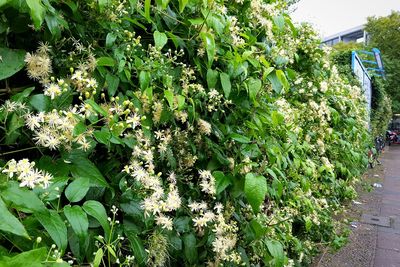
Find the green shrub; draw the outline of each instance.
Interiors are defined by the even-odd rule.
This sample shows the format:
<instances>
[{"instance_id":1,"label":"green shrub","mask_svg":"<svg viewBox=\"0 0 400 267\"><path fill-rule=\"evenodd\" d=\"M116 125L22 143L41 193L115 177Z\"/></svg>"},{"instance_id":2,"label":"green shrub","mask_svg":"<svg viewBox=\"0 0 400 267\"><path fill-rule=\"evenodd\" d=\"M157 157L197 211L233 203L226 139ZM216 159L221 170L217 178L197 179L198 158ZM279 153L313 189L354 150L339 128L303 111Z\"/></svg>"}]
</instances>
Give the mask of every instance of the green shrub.
<instances>
[{"instance_id":1,"label":"green shrub","mask_svg":"<svg viewBox=\"0 0 400 267\"><path fill-rule=\"evenodd\" d=\"M2 170L0 177L0 198L1 264L16 254L24 255L26 261L54 263L68 261L81 265L91 263L95 266L153 266L240 265L289 266L307 264L319 245L338 240L332 216L344 200L355 196L351 185L367 166L366 151L368 136L365 119L366 113L360 89L342 80L335 66L330 64L329 55L319 47L320 41L309 25L294 26L285 11L285 1L236 0L231 2L190 0L124 1L1 1L4 29L0 35L7 45L3 49L1 66L4 102L0 109Z\"/></svg>"}]
</instances>

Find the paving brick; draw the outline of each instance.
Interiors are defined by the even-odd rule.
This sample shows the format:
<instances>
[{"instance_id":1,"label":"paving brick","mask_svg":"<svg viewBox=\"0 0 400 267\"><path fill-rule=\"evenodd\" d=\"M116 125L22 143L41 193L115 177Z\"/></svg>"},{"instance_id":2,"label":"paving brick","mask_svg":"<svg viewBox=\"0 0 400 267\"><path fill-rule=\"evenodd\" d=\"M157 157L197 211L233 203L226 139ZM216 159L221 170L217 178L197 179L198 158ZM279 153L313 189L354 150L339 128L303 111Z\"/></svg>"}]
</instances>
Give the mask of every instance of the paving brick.
<instances>
[{"instance_id":1,"label":"paving brick","mask_svg":"<svg viewBox=\"0 0 400 267\"><path fill-rule=\"evenodd\" d=\"M378 230L378 236L377 243L377 247L381 249L385 249L394 250L400 253L400 235L399 235L395 233L385 232Z\"/></svg>"},{"instance_id":2,"label":"paving brick","mask_svg":"<svg viewBox=\"0 0 400 267\"><path fill-rule=\"evenodd\" d=\"M380 212L380 216L393 216L397 217L400 216L400 206L396 206L388 204L381 204Z\"/></svg>"},{"instance_id":3,"label":"paving brick","mask_svg":"<svg viewBox=\"0 0 400 267\"><path fill-rule=\"evenodd\" d=\"M400 252L395 251L393 250L383 249L377 248L376 251L374 263L373 267L399 267L400 265Z\"/></svg>"}]
</instances>

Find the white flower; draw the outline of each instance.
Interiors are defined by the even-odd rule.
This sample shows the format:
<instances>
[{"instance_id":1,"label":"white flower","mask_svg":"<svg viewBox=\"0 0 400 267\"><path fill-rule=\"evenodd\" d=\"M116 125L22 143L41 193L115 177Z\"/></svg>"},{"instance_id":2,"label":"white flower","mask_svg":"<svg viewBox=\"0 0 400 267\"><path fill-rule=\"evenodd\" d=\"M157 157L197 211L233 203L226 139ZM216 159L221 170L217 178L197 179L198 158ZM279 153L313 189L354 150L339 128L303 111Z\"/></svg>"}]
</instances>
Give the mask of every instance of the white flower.
<instances>
[{"instance_id":1,"label":"white flower","mask_svg":"<svg viewBox=\"0 0 400 267\"><path fill-rule=\"evenodd\" d=\"M59 85L54 83L50 83L44 90L44 95L50 96L50 97L52 100L57 96L61 95L62 91Z\"/></svg>"},{"instance_id":2,"label":"white flower","mask_svg":"<svg viewBox=\"0 0 400 267\"><path fill-rule=\"evenodd\" d=\"M211 195L215 195L216 193L215 179L212 175L210 171L206 170L199 170L199 174L201 179L200 186L203 192L204 192Z\"/></svg>"},{"instance_id":3,"label":"white flower","mask_svg":"<svg viewBox=\"0 0 400 267\"><path fill-rule=\"evenodd\" d=\"M188 206L191 210L192 212L196 212L202 210L206 210L207 208L207 204L204 202L200 202L202 203L197 202L193 201L195 202L191 202Z\"/></svg>"},{"instance_id":4,"label":"white flower","mask_svg":"<svg viewBox=\"0 0 400 267\"><path fill-rule=\"evenodd\" d=\"M10 178L12 178L13 177L16 172L17 174L17 164L15 160L13 159L9 161L6 166L7 166L7 168L2 170L2 173L7 173Z\"/></svg>"},{"instance_id":5,"label":"white flower","mask_svg":"<svg viewBox=\"0 0 400 267\"><path fill-rule=\"evenodd\" d=\"M156 216L155 220L157 225L161 225L161 227L168 230L172 230L173 228L173 222L171 218L162 214Z\"/></svg>"},{"instance_id":6,"label":"white flower","mask_svg":"<svg viewBox=\"0 0 400 267\"><path fill-rule=\"evenodd\" d=\"M210 135L211 133L211 124L204 120L200 119L199 118L198 123L200 133L207 135Z\"/></svg>"},{"instance_id":7,"label":"white flower","mask_svg":"<svg viewBox=\"0 0 400 267\"><path fill-rule=\"evenodd\" d=\"M134 116L129 116L126 121L127 124L131 124L129 125L131 126L133 130L134 129L138 126L140 126L140 116L136 114L132 115Z\"/></svg>"},{"instance_id":8,"label":"white flower","mask_svg":"<svg viewBox=\"0 0 400 267\"><path fill-rule=\"evenodd\" d=\"M25 122L28 128L32 131L38 128L40 128L40 122L41 122L39 117L38 116L34 116L30 114L27 114L25 117Z\"/></svg>"},{"instance_id":9,"label":"white flower","mask_svg":"<svg viewBox=\"0 0 400 267\"><path fill-rule=\"evenodd\" d=\"M27 159L22 159L17 162L13 159L6 164L6 168L2 170L2 173L7 173L10 178L14 177L14 173L16 175L16 179L20 182L20 187L28 187L32 189L38 185L44 188L47 188L51 182L52 178L51 174L46 173L34 168L35 163L31 162Z\"/></svg>"},{"instance_id":10,"label":"white flower","mask_svg":"<svg viewBox=\"0 0 400 267\"><path fill-rule=\"evenodd\" d=\"M167 210L169 211L176 210L181 207L181 199L179 195L178 190L175 188L169 192L165 205Z\"/></svg>"},{"instance_id":11,"label":"white flower","mask_svg":"<svg viewBox=\"0 0 400 267\"><path fill-rule=\"evenodd\" d=\"M328 89L328 85L326 81L324 81L320 83L320 88L321 92L325 93Z\"/></svg>"},{"instance_id":12,"label":"white flower","mask_svg":"<svg viewBox=\"0 0 400 267\"><path fill-rule=\"evenodd\" d=\"M86 87L91 88L96 88L97 86L97 81L93 78L89 78L91 79L86 79Z\"/></svg>"},{"instance_id":13,"label":"white flower","mask_svg":"<svg viewBox=\"0 0 400 267\"><path fill-rule=\"evenodd\" d=\"M83 75L82 71L78 70L76 71L75 71L73 75L71 77L72 81L73 80L81 81L82 79L82 73Z\"/></svg>"}]
</instances>

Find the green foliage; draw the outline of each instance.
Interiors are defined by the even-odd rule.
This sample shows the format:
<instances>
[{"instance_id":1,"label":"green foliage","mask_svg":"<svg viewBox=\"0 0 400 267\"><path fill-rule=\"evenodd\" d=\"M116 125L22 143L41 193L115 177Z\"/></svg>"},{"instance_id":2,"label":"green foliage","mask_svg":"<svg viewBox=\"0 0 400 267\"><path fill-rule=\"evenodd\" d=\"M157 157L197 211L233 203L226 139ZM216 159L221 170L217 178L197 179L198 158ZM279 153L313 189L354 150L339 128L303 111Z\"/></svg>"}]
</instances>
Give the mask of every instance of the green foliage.
<instances>
[{"instance_id":1,"label":"green foliage","mask_svg":"<svg viewBox=\"0 0 400 267\"><path fill-rule=\"evenodd\" d=\"M0 48L0 53L1 57L0 64L0 80L3 80L13 75L19 71L24 67L24 63L25 51L23 50L18 50L6 48Z\"/></svg>"},{"instance_id":2,"label":"green foliage","mask_svg":"<svg viewBox=\"0 0 400 267\"><path fill-rule=\"evenodd\" d=\"M382 54L386 77L385 89L392 100L392 109L394 113L400 113L400 38L400 34L399 30L400 24L400 12L393 10L391 14L385 17L369 17L365 28L370 36L370 41L369 45L375 47L379 48Z\"/></svg>"},{"instance_id":3,"label":"green foliage","mask_svg":"<svg viewBox=\"0 0 400 267\"><path fill-rule=\"evenodd\" d=\"M381 78L377 77L373 77L372 82L372 101L371 122L372 136L376 136L380 135L385 136L387 128L392 118L392 109L391 99L386 92L385 87L385 81Z\"/></svg>"},{"instance_id":4,"label":"green foliage","mask_svg":"<svg viewBox=\"0 0 400 267\"><path fill-rule=\"evenodd\" d=\"M375 137L382 134L384 136L392 116L392 102L391 98L386 91L391 82L371 73L372 79L372 86L371 109L370 118L371 136ZM332 59L338 67L338 70L344 78L345 76L349 82L354 85L359 85L359 82L353 73L351 68L352 52L358 50L369 49L358 43L346 43L340 42L333 47L334 51L331 55Z\"/></svg>"},{"instance_id":5,"label":"green foliage","mask_svg":"<svg viewBox=\"0 0 400 267\"><path fill-rule=\"evenodd\" d=\"M306 265L316 250L317 244L340 240L332 216L344 200L354 197L353 180L361 174L367 164L366 153L368 134L365 124L366 112L361 93L350 78L343 77L335 70L312 28L307 25L295 26L286 12L289 1L218 1L176 0L138 1L93 0L87 1L1 1L0 38L5 45L5 60L15 59L15 65L0 64L1 83L0 130L0 175L1 243L6 252L1 261L18 257L32 257L32 265L55 266L72 259L74 265L113 266L200 266L211 262L218 266L269 266Z\"/></svg>"}]
</instances>

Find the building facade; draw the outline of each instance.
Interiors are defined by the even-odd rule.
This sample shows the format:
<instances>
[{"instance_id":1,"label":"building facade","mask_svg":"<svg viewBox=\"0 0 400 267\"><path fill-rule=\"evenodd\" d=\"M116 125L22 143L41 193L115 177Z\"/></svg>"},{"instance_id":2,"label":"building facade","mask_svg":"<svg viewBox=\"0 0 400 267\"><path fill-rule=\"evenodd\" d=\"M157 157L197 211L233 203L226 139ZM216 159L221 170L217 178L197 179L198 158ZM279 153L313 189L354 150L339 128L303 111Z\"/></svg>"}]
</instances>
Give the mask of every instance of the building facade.
<instances>
[{"instance_id":1,"label":"building facade","mask_svg":"<svg viewBox=\"0 0 400 267\"><path fill-rule=\"evenodd\" d=\"M322 43L329 46L333 46L339 42L346 42L344 43L351 42L362 42L367 45L369 37L368 34L364 29L364 25L361 25L333 35L323 38L323 39Z\"/></svg>"}]
</instances>

